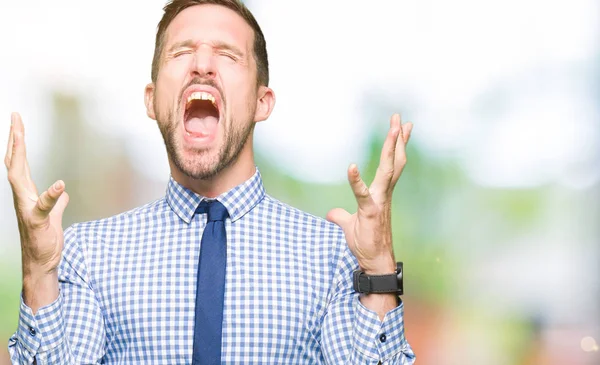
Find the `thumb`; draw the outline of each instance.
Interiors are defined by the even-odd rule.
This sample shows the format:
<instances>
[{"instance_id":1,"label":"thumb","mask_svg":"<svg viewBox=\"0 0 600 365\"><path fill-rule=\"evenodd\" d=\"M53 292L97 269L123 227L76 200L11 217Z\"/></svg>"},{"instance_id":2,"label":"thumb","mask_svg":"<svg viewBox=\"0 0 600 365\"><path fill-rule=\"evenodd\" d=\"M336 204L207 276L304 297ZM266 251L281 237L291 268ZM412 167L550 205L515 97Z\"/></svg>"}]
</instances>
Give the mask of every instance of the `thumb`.
<instances>
[{"instance_id":1,"label":"thumb","mask_svg":"<svg viewBox=\"0 0 600 365\"><path fill-rule=\"evenodd\" d=\"M351 218L351 214L349 213L345 210L341 208L336 208L331 210L327 213L326 218L328 221L336 224L342 228L347 225L346 224Z\"/></svg>"},{"instance_id":2,"label":"thumb","mask_svg":"<svg viewBox=\"0 0 600 365\"><path fill-rule=\"evenodd\" d=\"M54 215L58 221L61 226L62 226L62 220L64 212L68 204L69 200L69 195L65 192L63 192L56 203L53 210L52 211L52 215Z\"/></svg>"}]
</instances>

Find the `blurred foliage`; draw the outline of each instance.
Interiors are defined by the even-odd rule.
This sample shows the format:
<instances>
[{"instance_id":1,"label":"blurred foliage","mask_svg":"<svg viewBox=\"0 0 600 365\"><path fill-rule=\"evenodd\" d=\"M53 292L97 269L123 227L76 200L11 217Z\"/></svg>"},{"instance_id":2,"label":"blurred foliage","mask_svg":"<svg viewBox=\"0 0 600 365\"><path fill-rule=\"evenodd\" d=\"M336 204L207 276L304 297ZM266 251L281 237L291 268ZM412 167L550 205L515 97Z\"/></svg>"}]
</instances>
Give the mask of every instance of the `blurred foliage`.
<instances>
[{"instance_id":1,"label":"blurred foliage","mask_svg":"<svg viewBox=\"0 0 600 365\"><path fill-rule=\"evenodd\" d=\"M4 339L8 339L17 328L19 314L21 281L21 277L20 264L14 260L0 261L2 264L0 268L0 275L2 279L0 282L0 337L1 341L0 346L6 347L7 343Z\"/></svg>"}]
</instances>

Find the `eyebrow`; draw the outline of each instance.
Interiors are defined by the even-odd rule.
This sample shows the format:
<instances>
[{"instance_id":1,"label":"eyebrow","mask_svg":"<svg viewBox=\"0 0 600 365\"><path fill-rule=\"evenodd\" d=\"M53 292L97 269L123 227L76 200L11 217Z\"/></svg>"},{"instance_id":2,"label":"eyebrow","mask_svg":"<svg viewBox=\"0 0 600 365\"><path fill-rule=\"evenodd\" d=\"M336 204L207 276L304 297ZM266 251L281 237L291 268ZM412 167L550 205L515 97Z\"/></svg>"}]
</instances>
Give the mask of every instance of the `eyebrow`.
<instances>
[{"instance_id":1,"label":"eyebrow","mask_svg":"<svg viewBox=\"0 0 600 365\"><path fill-rule=\"evenodd\" d=\"M212 41L212 46L220 50L227 50L233 53L242 59L245 55L243 51L237 47L229 43L222 41ZM192 41L191 38L183 41L177 42L170 47L168 51L170 53L174 52L176 49L185 48L193 48L196 46L196 42Z\"/></svg>"}]
</instances>

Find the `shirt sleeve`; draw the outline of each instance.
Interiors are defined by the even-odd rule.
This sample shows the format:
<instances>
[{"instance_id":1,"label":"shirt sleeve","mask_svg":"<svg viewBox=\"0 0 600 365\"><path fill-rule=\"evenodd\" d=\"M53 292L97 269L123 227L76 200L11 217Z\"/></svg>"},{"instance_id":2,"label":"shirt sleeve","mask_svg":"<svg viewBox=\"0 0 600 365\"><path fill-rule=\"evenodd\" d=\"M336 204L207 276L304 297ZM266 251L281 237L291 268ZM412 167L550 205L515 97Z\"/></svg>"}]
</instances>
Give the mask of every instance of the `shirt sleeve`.
<instances>
[{"instance_id":1,"label":"shirt sleeve","mask_svg":"<svg viewBox=\"0 0 600 365\"><path fill-rule=\"evenodd\" d=\"M64 364L99 364L104 354L105 337L104 322L101 309L89 282L83 254L77 238L76 225L65 230L65 234L63 256L58 270L59 278L59 296L55 302L39 309L35 315L29 307L21 300L19 320L17 331L9 340L8 348L12 364L33 364L34 359L37 365Z\"/></svg>"},{"instance_id":2,"label":"shirt sleeve","mask_svg":"<svg viewBox=\"0 0 600 365\"><path fill-rule=\"evenodd\" d=\"M357 293L353 291L352 278L352 273L358 266L356 260L344 242L345 248L337 267L326 315L323 324L321 342L326 364L361 364L412 365L415 360L415 355L405 337L403 315L404 310L403 303L385 315L384 320L380 321L377 313L366 308L360 301Z\"/></svg>"}]
</instances>

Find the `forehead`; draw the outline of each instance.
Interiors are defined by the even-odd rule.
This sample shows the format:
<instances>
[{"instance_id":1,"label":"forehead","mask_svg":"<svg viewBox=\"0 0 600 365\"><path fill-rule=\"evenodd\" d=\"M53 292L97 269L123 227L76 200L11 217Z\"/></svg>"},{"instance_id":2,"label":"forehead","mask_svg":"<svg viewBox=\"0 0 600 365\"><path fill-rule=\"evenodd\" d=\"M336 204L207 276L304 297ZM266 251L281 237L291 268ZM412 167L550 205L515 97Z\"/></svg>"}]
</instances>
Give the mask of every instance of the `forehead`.
<instances>
[{"instance_id":1,"label":"forehead","mask_svg":"<svg viewBox=\"0 0 600 365\"><path fill-rule=\"evenodd\" d=\"M187 8L178 14L173 20L167 29L165 42L167 46L173 43L189 39L198 42L222 41L232 43L243 49L249 50L253 40L253 30L239 14L232 10L223 6L211 4L205 4L203 5L195 5Z\"/></svg>"}]
</instances>

